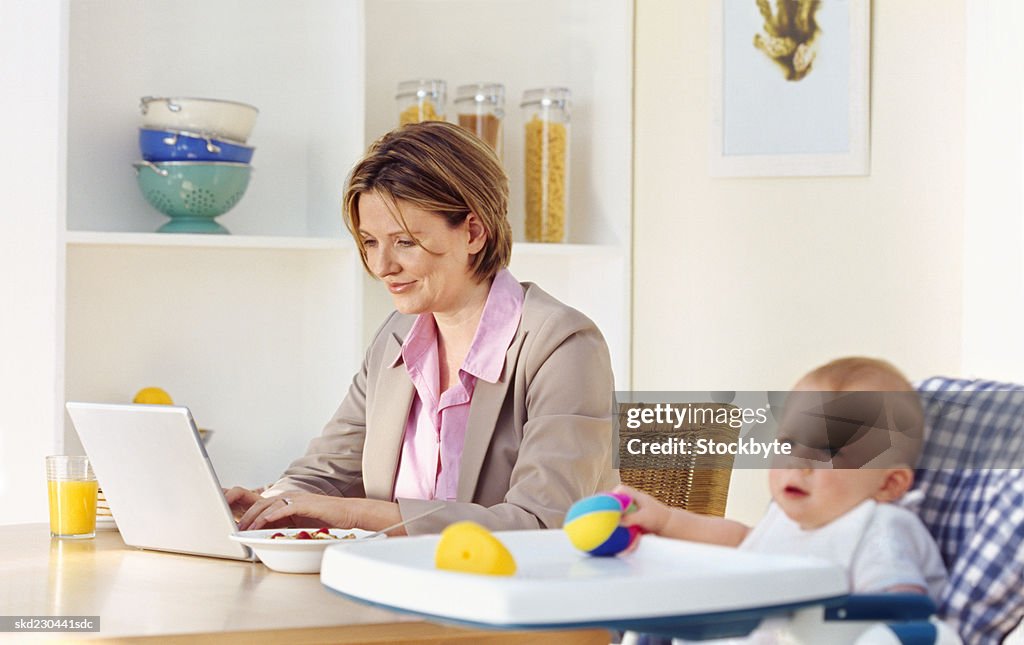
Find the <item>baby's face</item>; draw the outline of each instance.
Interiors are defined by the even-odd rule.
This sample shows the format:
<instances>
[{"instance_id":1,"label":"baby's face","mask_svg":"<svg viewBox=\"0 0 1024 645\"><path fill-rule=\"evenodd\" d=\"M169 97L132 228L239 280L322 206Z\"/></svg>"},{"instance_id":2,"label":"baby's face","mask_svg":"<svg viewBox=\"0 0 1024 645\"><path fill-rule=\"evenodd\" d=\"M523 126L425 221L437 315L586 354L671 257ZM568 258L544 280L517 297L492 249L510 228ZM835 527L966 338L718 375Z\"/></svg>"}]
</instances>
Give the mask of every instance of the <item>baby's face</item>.
<instances>
[{"instance_id":1,"label":"baby's face","mask_svg":"<svg viewBox=\"0 0 1024 645\"><path fill-rule=\"evenodd\" d=\"M793 469L772 469L768 475L772 497L786 515L804 529L814 529L825 525L851 510L864 501L875 497L883 488L891 469L876 468L844 469L835 470L824 468L797 468Z\"/></svg>"},{"instance_id":2,"label":"baby's face","mask_svg":"<svg viewBox=\"0 0 1024 645\"><path fill-rule=\"evenodd\" d=\"M871 409L866 413L855 404L854 410L831 411L831 418L826 414L802 414L795 411L816 409L815 404L827 385L805 378L797 384L787 401L787 415L779 430L779 439L792 447L790 456L777 458L769 476L772 498L789 517L804 529L820 528L848 512L867 499L875 498L884 487L886 479L898 460L898 453L890 449L890 433L881 431L862 420L875 417ZM831 425L827 421L847 417L857 422ZM836 427L849 430L850 436L834 436L832 430ZM873 398L865 396L866 408L872 408ZM823 413L829 413L824 407L819 406ZM855 396L851 401L860 404Z\"/></svg>"}]
</instances>

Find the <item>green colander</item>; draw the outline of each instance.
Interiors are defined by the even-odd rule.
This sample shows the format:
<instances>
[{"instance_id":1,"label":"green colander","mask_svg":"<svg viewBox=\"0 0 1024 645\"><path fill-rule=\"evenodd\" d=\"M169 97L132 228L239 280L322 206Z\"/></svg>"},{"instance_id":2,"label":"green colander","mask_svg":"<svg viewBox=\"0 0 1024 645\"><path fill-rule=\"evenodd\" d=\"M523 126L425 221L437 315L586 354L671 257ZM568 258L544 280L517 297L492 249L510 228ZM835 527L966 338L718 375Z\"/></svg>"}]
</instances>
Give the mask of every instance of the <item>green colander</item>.
<instances>
[{"instance_id":1,"label":"green colander","mask_svg":"<svg viewBox=\"0 0 1024 645\"><path fill-rule=\"evenodd\" d=\"M180 233L203 233L228 234L228 230L216 222L215 218L227 212L237 204L243 196L249 183L252 167L248 164L220 162L140 162L134 164L139 187L146 200L158 211L171 218L171 221L159 228L157 232Z\"/></svg>"}]
</instances>

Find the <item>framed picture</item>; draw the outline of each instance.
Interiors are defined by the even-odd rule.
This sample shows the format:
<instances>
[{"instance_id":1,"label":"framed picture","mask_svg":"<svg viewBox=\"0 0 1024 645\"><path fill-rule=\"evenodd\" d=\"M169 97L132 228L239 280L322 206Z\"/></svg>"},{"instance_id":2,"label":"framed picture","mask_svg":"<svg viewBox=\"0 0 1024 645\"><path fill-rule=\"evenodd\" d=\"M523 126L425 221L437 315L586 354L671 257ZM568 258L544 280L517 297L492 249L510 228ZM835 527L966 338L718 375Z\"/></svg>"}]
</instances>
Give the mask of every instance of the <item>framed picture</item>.
<instances>
[{"instance_id":1,"label":"framed picture","mask_svg":"<svg viewBox=\"0 0 1024 645\"><path fill-rule=\"evenodd\" d=\"M712 0L711 98L712 102L711 175L720 177L866 175L869 169L869 120L870 0Z\"/></svg>"}]
</instances>

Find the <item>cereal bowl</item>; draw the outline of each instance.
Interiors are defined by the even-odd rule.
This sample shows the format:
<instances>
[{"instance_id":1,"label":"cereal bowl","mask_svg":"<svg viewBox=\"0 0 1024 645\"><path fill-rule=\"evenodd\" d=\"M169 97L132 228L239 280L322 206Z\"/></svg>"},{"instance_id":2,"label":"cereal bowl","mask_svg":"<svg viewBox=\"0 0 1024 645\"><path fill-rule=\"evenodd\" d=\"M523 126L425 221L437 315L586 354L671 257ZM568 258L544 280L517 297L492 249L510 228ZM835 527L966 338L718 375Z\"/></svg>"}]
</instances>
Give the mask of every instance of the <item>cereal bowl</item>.
<instances>
[{"instance_id":1,"label":"cereal bowl","mask_svg":"<svg viewBox=\"0 0 1024 645\"><path fill-rule=\"evenodd\" d=\"M304 532L310 535L325 529L305 528L243 530L229 536L233 540L250 547L261 561L269 568L276 571L290 573L319 573L323 553L328 546L343 544L352 544L359 541L385 539L386 535L360 529L328 529L331 538L309 539L299 539L295 537ZM286 536L275 538L270 537L278 534Z\"/></svg>"}]
</instances>

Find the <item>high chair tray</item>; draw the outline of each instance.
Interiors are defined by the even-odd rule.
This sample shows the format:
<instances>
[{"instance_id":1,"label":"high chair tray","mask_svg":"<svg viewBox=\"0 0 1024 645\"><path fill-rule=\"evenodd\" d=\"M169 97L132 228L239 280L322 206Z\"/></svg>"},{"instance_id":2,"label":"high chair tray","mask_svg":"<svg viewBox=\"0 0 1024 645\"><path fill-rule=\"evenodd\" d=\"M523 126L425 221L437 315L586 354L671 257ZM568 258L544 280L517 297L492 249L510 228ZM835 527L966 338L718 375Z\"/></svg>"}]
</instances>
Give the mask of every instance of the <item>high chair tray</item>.
<instances>
[{"instance_id":1,"label":"high chair tray","mask_svg":"<svg viewBox=\"0 0 1024 645\"><path fill-rule=\"evenodd\" d=\"M764 616L807 605L831 604L849 593L846 579L840 567L820 559L756 554L725 548L645 535L633 553L601 558L577 552L562 530L501 531L495 534L512 553L518 566L514 576L489 576L436 570L434 555L439 536L420 536L329 547L324 553L320 581L331 590L360 601L437 620L495 628L570 628L594 626L699 633L702 622L748 620L747 632Z\"/></svg>"}]
</instances>

